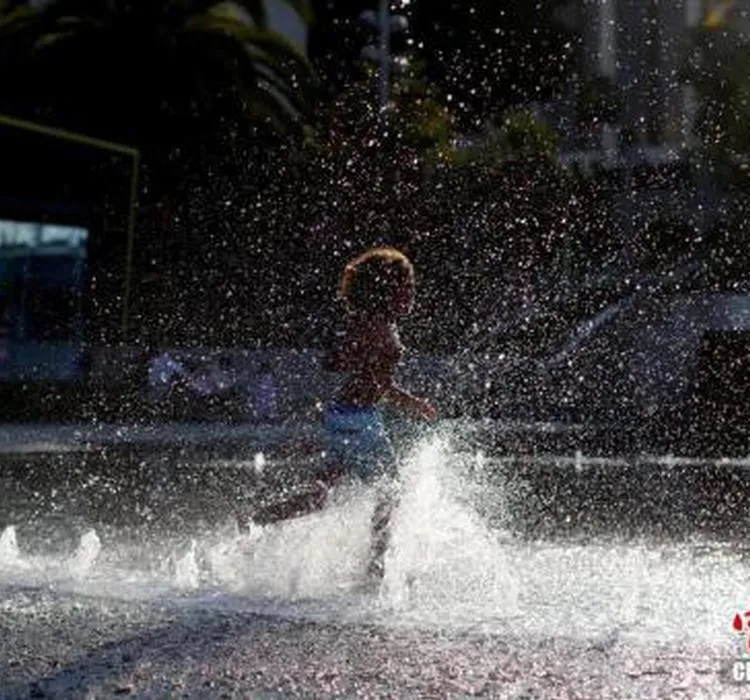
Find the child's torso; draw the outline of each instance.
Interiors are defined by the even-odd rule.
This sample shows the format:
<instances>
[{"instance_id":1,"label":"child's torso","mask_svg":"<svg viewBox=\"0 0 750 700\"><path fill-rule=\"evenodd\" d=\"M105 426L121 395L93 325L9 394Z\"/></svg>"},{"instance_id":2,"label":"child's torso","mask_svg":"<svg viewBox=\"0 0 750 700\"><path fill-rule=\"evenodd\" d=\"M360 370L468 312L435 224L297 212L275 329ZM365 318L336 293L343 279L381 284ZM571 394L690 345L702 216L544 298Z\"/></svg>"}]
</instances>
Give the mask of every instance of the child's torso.
<instances>
[{"instance_id":1,"label":"child's torso","mask_svg":"<svg viewBox=\"0 0 750 700\"><path fill-rule=\"evenodd\" d=\"M346 319L343 330L339 335L337 345L333 350L332 369L346 374L346 379L334 398L337 403L363 406L374 405L380 400L392 381L393 373L404 352L395 324L382 320L374 320L353 316Z\"/></svg>"}]
</instances>

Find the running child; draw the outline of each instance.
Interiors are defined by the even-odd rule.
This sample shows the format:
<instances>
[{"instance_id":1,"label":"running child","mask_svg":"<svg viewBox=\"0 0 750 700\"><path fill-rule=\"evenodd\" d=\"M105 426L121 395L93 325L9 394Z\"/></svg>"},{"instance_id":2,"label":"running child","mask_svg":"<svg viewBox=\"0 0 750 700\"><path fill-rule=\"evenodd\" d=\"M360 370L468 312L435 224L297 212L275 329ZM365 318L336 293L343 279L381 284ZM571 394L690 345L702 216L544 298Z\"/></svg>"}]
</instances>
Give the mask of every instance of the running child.
<instances>
[{"instance_id":1,"label":"running child","mask_svg":"<svg viewBox=\"0 0 750 700\"><path fill-rule=\"evenodd\" d=\"M390 518L396 502L397 462L393 448L385 430L379 407L384 402L417 418L432 421L437 414L430 403L407 392L394 382L394 372L405 350L398 336L397 321L411 312L414 300L415 284L413 265L404 254L392 248L373 248L346 265L339 285L338 296L344 307L343 324L327 357L327 369L344 374L344 381L325 410L323 417L329 470L327 477L332 482L342 477L349 477L369 484L378 482L378 502L372 518L371 541L368 576L374 583L382 578L384 556L388 546Z\"/></svg>"}]
</instances>

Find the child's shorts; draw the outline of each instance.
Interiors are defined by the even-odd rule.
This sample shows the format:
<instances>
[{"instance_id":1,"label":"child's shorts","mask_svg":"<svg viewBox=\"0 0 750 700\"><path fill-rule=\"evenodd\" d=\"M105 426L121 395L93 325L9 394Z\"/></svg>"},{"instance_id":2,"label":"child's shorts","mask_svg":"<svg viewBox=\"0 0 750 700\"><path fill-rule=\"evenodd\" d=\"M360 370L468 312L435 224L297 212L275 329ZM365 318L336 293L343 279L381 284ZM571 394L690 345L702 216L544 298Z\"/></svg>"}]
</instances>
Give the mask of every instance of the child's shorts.
<instances>
[{"instance_id":1,"label":"child's shorts","mask_svg":"<svg viewBox=\"0 0 750 700\"><path fill-rule=\"evenodd\" d=\"M395 453L385 431L380 411L373 407L331 405L325 410L324 419L326 460L332 469L342 469L346 474L366 482L370 482L383 476L396 477L397 463Z\"/></svg>"}]
</instances>

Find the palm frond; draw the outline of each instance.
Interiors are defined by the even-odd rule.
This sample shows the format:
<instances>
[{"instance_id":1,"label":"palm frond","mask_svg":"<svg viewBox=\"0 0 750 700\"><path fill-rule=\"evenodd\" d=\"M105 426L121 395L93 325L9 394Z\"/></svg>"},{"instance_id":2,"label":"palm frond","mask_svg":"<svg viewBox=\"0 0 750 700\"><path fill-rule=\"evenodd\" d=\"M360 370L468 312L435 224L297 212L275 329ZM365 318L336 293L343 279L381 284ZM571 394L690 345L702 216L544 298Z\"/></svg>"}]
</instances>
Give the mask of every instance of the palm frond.
<instances>
[{"instance_id":1,"label":"palm frond","mask_svg":"<svg viewBox=\"0 0 750 700\"><path fill-rule=\"evenodd\" d=\"M25 7L0 20L0 53L14 53L33 52L39 47L51 42L50 38L69 32L75 32L84 27L89 28L103 25L105 15L89 12L96 5L78 0L60 0L37 9ZM87 8L83 13L75 11Z\"/></svg>"},{"instance_id":2,"label":"palm frond","mask_svg":"<svg viewBox=\"0 0 750 700\"><path fill-rule=\"evenodd\" d=\"M247 0L247 2L234 2L230 0L196 0L185 4L183 12L185 21L196 16L209 15L225 18L239 22L237 9L243 10L257 27L265 30L268 26L268 15L264 0Z\"/></svg>"},{"instance_id":3,"label":"palm frond","mask_svg":"<svg viewBox=\"0 0 750 700\"><path fill-rule=\"evenodd\" d=\"M95 17L104 18L112 15L113 13L107 0L54 0L56 1L47 3L37 8L32 9L32 13L44 18L48 21L56 21L63 17Z\"/></svg>"},{"instance_id":4,"label":"palm frond","mask_svg":"<svg viewBox=\"0 0 750 700\"><path fill-rule=\"evenodd\" d=\"M307 95L312 85L312 74L309 69L305 72L299 69L294 61L283 61L288 55L288 47L283 45L278 56L252 44L237 41L235 37L221 32L192 32L190 50L193 55L201 55L203 64L211 64L211 75L209 79L216 85L233 85L244 103L248 102L248 95L253 94L259 88L271 94L277 101L277 110L287 111L294 120L302 118L307 115L309 101Z\"/></svg>"},{"instance_id":5,"label":"palm frond","mask_svg":"<svg viewBox=\"0 0 750 700\"><path fill-rule=\"evenodd\" d=\"M189 31L212 32L224 34L236 41L245 45L254 47L265 52L270 57L276 60L287 62L295 65L301 74L313 75L312 65L303 51L281 34L261 29L255 26L245 24L236 20L206 14L192 18L184 28Z\"/></svg>"},{"instance_id":6,"label":"palm frond","mask_svg":"<svg viewBox=\"0 0 750 700\"><path fill-rule=\"evenodd\" d=\"M233 4L214 0L144 0L57 0L39 9L24 9L7 18L0 17L0 60L9 58L5 65L32 66L38 57L43 70L35 79L43 81L60 66L60 75L73 75L90 57L92 65L101 65L128 92L137 84L159 99L148 103L147 111L157 105L169 105L195 124L206 117L210 120L223 113L229 105L241 121L249 113L284 131L299 131L307 113L309 92L315 84L314 71L304 52L283 36L268 29L264 0L249 0L233 3L247 15L215 11ZM127 75L115 70L122 62L121 52L131 46L138 60L130 62L134 69ZM288 4L303 17L308 17L308 0L289 0ZM88 112L97 112L97 98L93 90ZM58 97L63 110L69 109L63 89ZM105 119L118 121L116 109ZM142 127L148 132L148 119L143 119ZM76 67L73 74L66 67ZM197 111L189 105L199 104Z\"/></svg>"},{"instance_id":7,"label":"palm frond","mask_svg":"<svg viewBox=\"0 0 750 700\"><path fill-rule=\"evenodd\" d=\"M313 15L311 4L309 0L284 0L284 4L291 8L306 25L312 21ZM241 7L253 17L253 7L258 4L257 0L233 0L233 4Z\"/></svg>"},{"instance_id":8,"label":"palm frond","mask_svg":"<svg viewBox=\"0 0 750 700\"><path fill-rule=\"evenodd\" d=\"M37 14L37 11L30 7L26 6L21 6L10 10L6 9L0 9L0 26L6 25L28 16Z\"/></svg>"},{"instance_id":9,"label":"palm frond","mask_svg":"<svg viewBox=\"0 0 750 700\"><path fill-rule=\"evenodd\" d=\"M303 133L304 125L293 111L284 108L278 97L262 87L258 86L247 90L244 96L248 107L249 116L254 120L266 121L274 130L283 133Z\"/></svg>"}]
</instances>

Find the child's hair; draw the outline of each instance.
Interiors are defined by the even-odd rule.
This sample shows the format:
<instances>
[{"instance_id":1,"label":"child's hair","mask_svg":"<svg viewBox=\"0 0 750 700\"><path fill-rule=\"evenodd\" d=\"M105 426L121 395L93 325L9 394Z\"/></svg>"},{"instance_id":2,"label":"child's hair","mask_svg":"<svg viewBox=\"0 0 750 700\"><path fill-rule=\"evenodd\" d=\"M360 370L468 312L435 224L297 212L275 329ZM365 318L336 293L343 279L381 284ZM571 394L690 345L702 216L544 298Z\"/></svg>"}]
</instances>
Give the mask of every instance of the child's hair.
<instances>
[{"instance_id":1,"label":"child's hair","mask_svg":"<svg viewBox=\"0 0 750 700\"><path fill-rule=\"evenodd\" d=\"M413 265L404 254L393 248L371 248L346 265L339 284L338 296L350 310L371 313L389 313L397 294L414 278Z\"/></svg>"}]
</instances>

